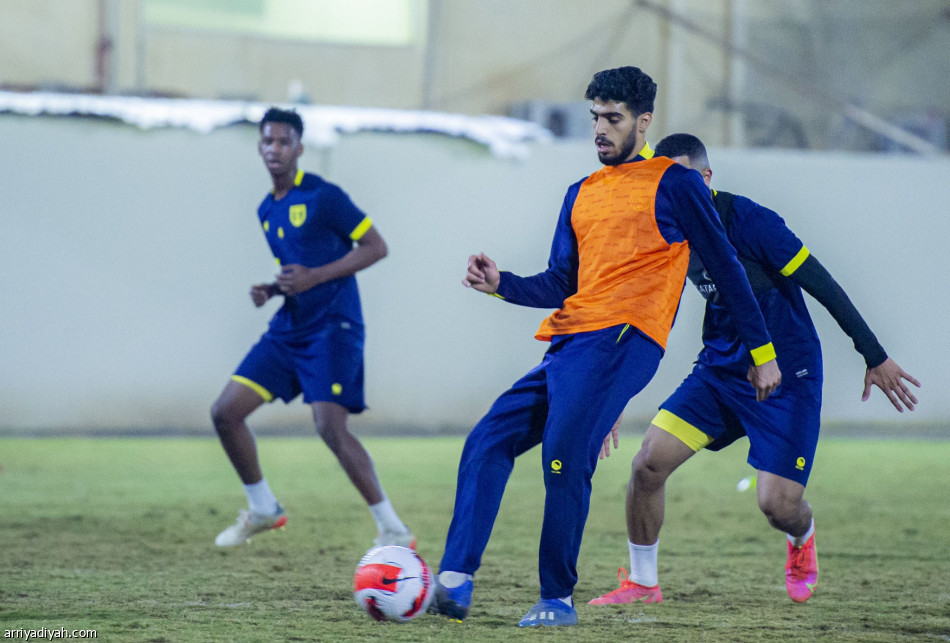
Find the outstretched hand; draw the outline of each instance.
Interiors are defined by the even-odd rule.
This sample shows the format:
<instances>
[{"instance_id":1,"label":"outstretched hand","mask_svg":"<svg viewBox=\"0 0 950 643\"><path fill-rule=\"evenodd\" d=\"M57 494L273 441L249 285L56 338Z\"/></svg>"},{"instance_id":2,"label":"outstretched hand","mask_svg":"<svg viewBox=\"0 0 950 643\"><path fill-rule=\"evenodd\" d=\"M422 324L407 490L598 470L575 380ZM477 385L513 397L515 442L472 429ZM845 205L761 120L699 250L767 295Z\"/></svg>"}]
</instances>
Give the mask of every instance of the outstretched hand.
<instances>
[{"instance_id":1,"label":"outstretched hand","mask_svg":"<svg viewBox=\"0 0 950 643\"><path fill-rule=\"evenodd\" d=\"M861 401L866 401L870 396L871 386L874 385L881 389L898 411L902 413L905 407L909 410L913 411L918 401L904 381L911 382L915 387L920 387L919 381L907 373L895 362L891 358L887 358L883 363L873 368L867 369L865 377L865 385Z\"/></svg>"},{"instance_id":2,"label":"outstretched hand","mask_svg":"<svg viewBox=\"0 0 950 643\"><path fill-rule=\"evenodd\" d=\"M622 418L622 413L613 426L609 434L605 438L599 454L599 459L602 460L606 457L609 457L611 448L610 446L611 440L613 443L613 448L615 449L619 448L619 428Z\"/></svg>"},{"instance_id":3,"label":"outstretched hand","mask_svg":"<svg viewBox=\"0 0 950 643\"><path fill-rule=\"evenodd\" d=\"M500 282L500 273L494 261L489 258L483 253L469 257L467 271L466 275L463 281L463 285L468 288L472 288L481 292L492 294L496 293Z\"/></svg>"}]
</instances>

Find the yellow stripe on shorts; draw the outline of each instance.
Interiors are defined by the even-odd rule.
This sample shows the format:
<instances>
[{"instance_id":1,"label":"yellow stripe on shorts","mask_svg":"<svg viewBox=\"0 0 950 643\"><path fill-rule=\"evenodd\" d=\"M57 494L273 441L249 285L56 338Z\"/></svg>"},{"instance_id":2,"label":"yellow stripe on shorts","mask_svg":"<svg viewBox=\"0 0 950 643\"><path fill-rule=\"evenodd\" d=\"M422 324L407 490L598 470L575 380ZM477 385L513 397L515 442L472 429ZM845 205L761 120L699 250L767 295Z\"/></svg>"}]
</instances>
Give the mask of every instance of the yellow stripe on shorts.
<instances>
[{"instance_id":1,"label":"yellow stripe on shorts","mask_svg":"<svg viewBox=\"0 0 950 643\"><path fill-rule=\"evenodd\" d=\"M624 326L619 335L615 343L618 344L623 336L629 329L631 327L629 323Z\"/></svg>"},{"instance_id":2,"label":"yellow stripe on shorts","mask_svg":"<svg viewBox=\"0 0 950 643\"><path fill-rule=\"evenodd\" d=\"M664 430L680 440L695 452L699 451L713 441L712 438L694 426L672 413L662 408L653 419L652 424Z\"/></svg>"},{"instance_id":3,"label":"yellow stripe on shorts","mask_svg":"<svg viewBox=\"0 0 950 643\"><path fill-rule=\"evenodd\" d=\"M251 380L242 376L232 374L231 379L250 388L261 396L264 401L270 403L274 398L273 394L262 386Z\"/></svg>"}]
</instances>

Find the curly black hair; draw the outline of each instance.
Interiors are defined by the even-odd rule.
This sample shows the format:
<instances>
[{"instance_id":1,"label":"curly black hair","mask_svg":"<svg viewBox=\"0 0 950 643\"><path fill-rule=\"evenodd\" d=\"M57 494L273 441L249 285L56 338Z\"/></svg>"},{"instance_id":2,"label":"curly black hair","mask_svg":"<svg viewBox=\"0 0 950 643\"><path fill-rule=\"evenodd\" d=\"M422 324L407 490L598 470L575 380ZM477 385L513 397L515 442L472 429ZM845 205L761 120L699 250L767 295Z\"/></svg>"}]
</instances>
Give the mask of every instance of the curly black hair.
<instances>
[{"instance_id":1,"label":"curly black hair","mask_svg":"<svg viewBox=\"0 0 950 643\"><path fill-rule=\"evenodd\" d=\"M595 74L587 88L585 95L588 100L599 99L605 101L613 101L625 103L635 117L648 112L653 112L657 86L650 76L637 67L627 66L618 68L601 71Z\"/></svg>"},{"instance_id":2,"label":"curly black hair","mask_svg":"<svg viewBox=\"0 0 950 643\"><path fill-rule=\"evenodd\" d=\"M289 125L297 132L298 136L302 136L304 127L302 119L296 111L292 110L285 110L274 107L272 107L267 110L259 124L259 130L262 131L265 124L269 122L282 123Z\"/></svg>"}]
</instances>

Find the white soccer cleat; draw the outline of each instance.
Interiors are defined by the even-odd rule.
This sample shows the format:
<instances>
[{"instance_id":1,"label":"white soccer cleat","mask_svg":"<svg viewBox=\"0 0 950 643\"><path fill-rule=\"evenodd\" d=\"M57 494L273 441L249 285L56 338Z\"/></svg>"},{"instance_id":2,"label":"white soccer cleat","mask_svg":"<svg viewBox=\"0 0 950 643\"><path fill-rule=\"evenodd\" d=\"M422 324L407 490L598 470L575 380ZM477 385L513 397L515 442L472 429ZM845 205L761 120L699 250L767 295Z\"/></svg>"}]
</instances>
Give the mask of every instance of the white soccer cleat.
<instances>
[{"instance_id":1,"label":"white soccer cleat","mask_svg":"<svg viewBox=\"0 0 950 643\"><path fill-rule=\"evenodd\" d=\"M244 509L240 510L238 518L235 523L218 534L215 540L215 544L220 547L228 547L235 546L249 542L252 536L265 531L283 528L287 522L287 517L283 508L278 504L275 514L260 514L252 513Z\"/></svg>"},{"instance_id":2,"label":"white soccer cleat","mask_svg":"<svg viewBox=\"0 0 950 643\"><path fill-rule=\"evenodd\" d=\"M380 532L374 540L375 547L395 545L405 547L415 551L417 542L412 532L408 530L404 532L394 532L390 531Z\"/></svg>"}]
</instances>

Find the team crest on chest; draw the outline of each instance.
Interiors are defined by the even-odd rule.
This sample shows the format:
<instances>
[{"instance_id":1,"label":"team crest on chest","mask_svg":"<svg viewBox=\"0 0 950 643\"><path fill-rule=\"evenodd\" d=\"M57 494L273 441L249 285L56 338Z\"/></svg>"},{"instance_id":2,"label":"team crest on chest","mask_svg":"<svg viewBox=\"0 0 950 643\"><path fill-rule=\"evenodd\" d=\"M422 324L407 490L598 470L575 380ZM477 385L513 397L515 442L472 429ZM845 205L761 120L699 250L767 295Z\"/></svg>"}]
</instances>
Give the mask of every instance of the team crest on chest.
<instances>
[{"instance_id":1,"label":"team crest on chest","mask_svg":"<svg viewBox=\"0 0 950 643\"><path fill-rule=\"evenodd\" d=\"M307 207L304 203L290 206L289 211L289 219L291 224L295 227L300 227L305 222L307 215Z\"/></svg>"},{"instance_id":2,"label":"team crest on chest","mask_svg":"<svg viewBox=\"0 0 950 643\"><path fill-rule=\"evenodd\" d=\"M637 183L631 186L629 197L629 201L630 207L635 211L640 212L650 210L655 200L655 193L652 193L647 187Z\"/></svg>"}]
</instances>

